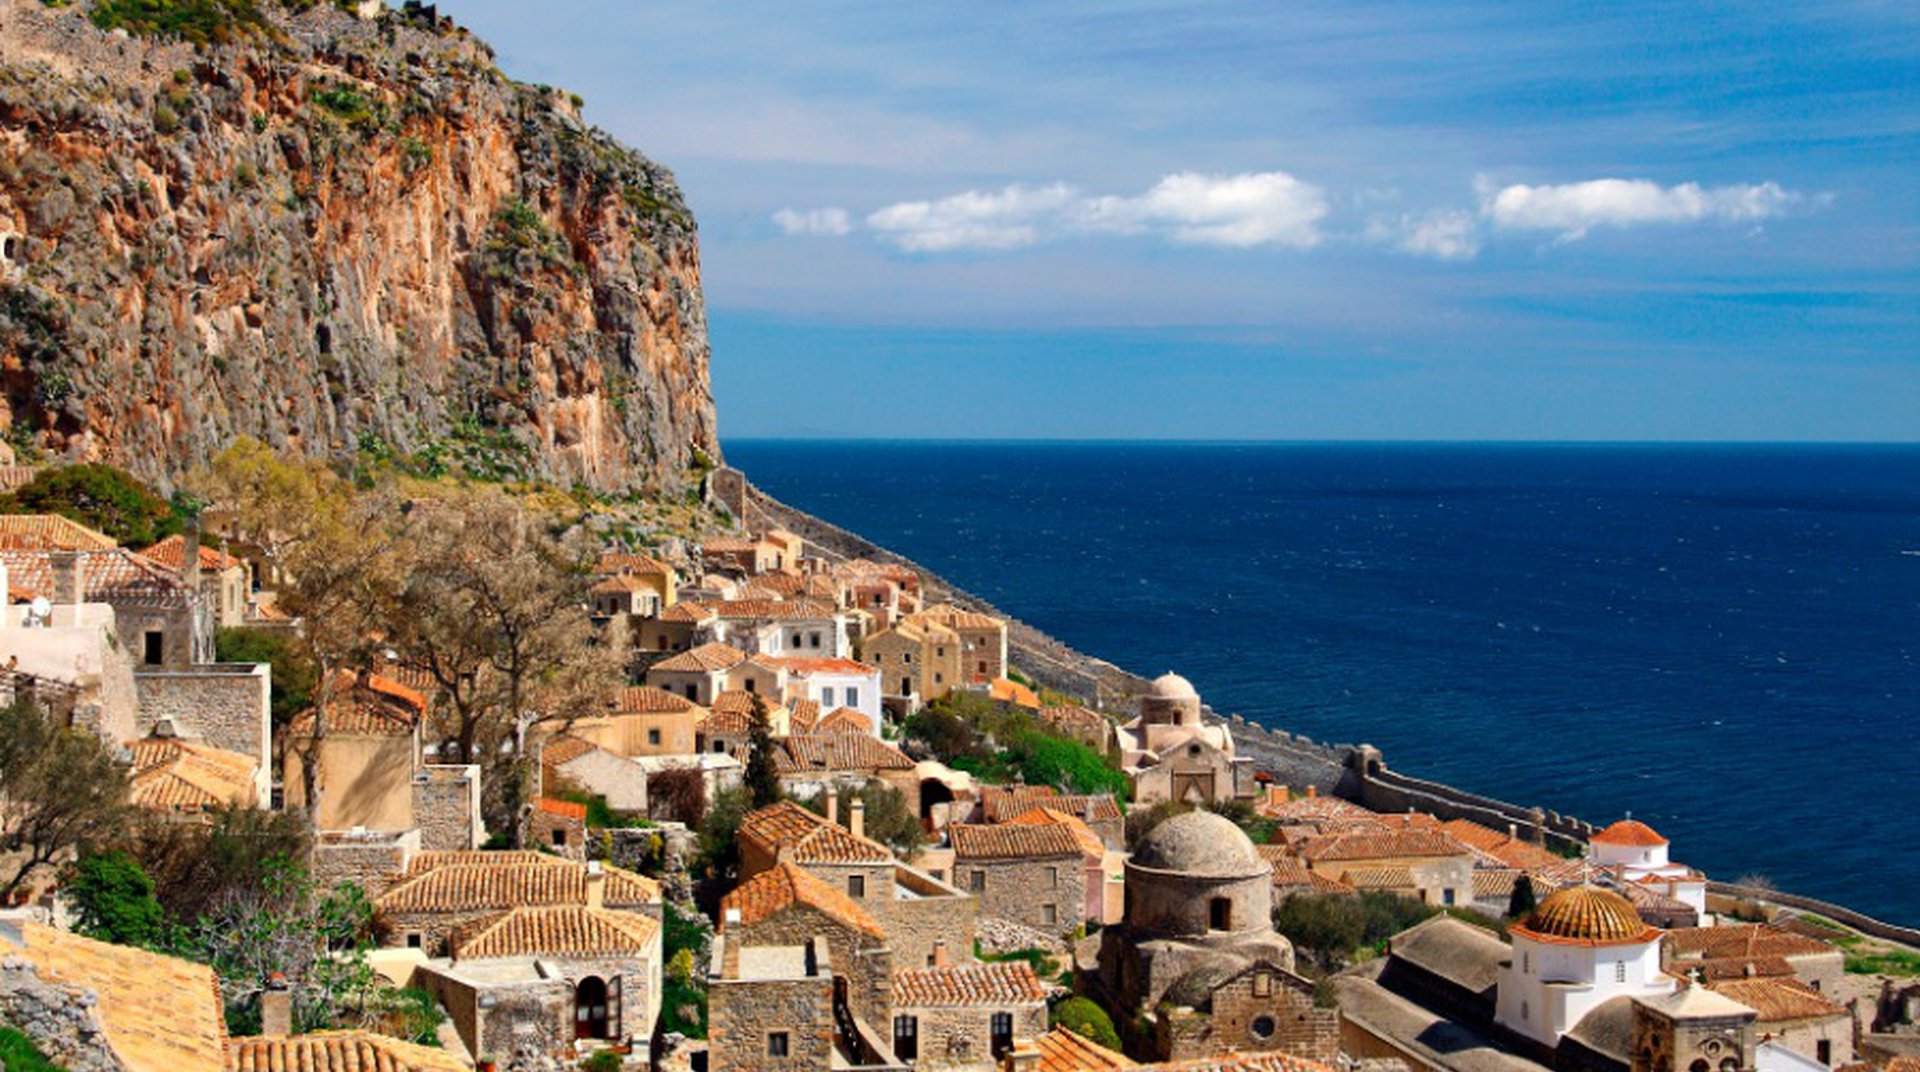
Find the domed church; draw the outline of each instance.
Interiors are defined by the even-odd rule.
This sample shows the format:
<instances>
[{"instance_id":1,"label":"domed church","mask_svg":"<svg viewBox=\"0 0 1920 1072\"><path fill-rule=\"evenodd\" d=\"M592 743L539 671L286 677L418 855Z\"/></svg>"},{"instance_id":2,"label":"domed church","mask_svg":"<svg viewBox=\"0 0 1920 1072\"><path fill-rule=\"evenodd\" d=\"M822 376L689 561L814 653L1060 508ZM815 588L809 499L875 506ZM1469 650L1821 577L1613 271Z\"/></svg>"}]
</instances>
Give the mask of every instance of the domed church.
<instances>
[{"instance_id":1,"label":"domed church","mask_svg":"<svg viewBox=\"0 0 1920 1072\"><path fill-rule=\"evenodd\" d=\"M1226 725L1208 725L1203 721L1201 698L1186 678L1170 672L1155 680L1140 701L1140 715L1119 729L1123 769L1134 782L1134 801L1145 805L1172 799L1204 807L1253 794L1251 785L1241 786L1250 761L1236 757L1232 737Z\"/></svg>"},{"instance_id":2,"label":"domed church","mask_svg":"<svg viewBox=\"0 0 1920 1072\"><path fill-rule=\"evenodd\" d=\"M1329 1061L1338 1050L1338 1012L1313 1007L1313 985L1295 973L1292 945L1271 927L1272 868L1238 827L1218 814L1198 809L1169 818L1149 832L1126 863L1124 920L1102 931L1097 985L1115 1013L1140 1013L1148 1031L1126 1041L1129 1054L1143 1060L1177 1060L1237 1050L1247 1052L1279 1051Z\"/></svg>"}]
</instances>

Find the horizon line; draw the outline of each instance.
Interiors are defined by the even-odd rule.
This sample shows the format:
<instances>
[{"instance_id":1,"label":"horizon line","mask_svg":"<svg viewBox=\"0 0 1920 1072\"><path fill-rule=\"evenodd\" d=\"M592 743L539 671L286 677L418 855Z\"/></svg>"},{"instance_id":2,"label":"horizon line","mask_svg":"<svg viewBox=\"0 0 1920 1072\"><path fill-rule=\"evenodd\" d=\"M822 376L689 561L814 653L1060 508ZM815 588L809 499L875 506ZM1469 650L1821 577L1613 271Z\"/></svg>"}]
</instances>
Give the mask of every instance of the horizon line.
<instances>
[{"instance_id":1,"label":"horizon line","mask_svg":"<svg viewBox=\"0 0 1920 1072\"><path fill-rule=\"evenodd\" d=\"M999 445L1290 446L1517 446L1540 447L1918 447L1920 439L1604 439L1432 438L1321 438L1067 437L1020 437L888 436L779 434L718 437L721 443L871 443L947 445Z\"/></svg>"}]
</instances>

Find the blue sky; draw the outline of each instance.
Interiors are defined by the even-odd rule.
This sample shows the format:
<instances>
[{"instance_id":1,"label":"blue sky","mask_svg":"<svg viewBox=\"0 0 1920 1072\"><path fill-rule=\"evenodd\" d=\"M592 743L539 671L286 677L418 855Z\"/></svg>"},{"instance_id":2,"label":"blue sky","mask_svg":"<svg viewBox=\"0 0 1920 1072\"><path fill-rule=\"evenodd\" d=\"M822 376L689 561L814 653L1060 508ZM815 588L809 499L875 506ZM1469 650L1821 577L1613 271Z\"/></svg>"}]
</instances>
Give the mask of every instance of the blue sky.
<instances>
[{"instance_id":1,"label":"blue sky","mask_svg":"<svg viewBox=\"0 0 1920 1072\"><path fill-rule=\"evenodd\" d=\"M1920 6L1904 0L1613 4L1471 2L803 4L452 0L441 7L490 41L509 75L580 91L590 119L674 169L699 219L722 435L974 438L1920 439Z\"/></svg>"}]
</instances>

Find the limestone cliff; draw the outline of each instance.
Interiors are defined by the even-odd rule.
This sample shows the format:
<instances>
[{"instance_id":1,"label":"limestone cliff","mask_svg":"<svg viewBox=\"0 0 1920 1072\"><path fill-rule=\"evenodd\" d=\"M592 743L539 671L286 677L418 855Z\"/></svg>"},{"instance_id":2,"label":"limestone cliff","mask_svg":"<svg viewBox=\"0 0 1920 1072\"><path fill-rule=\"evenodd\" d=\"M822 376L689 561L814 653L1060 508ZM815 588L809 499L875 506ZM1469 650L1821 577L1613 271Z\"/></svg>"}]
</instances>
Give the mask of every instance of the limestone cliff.
<instances>
[{"instance_id":1,"label":"limestone cliff","mask_svg":"<svg viewBox=\"0 0 1920 1072\"><path fill-rule=\"evenodd\" d=\"M603 489L682 490L694 470L718 458L695 227L671 174L580 121L578 100L554 89L516 84L499 73L486 46L432 13L387 11L365 18L315 0L165 0L228 20L202 45L112 27L111 7L0 0L0 431L16 449L46 457L113 461L161 484L242 433L315 455L381 448Z\"/></svg>"}]
</instances>

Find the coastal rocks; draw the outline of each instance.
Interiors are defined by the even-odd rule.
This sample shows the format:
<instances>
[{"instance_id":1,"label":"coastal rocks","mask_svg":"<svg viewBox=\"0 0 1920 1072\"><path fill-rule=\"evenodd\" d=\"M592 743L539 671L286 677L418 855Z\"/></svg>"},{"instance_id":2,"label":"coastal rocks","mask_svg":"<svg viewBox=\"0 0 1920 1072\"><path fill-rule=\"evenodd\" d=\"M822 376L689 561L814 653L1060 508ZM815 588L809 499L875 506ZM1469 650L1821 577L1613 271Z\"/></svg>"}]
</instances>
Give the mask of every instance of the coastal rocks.
<instances>
[{"instance_id":1,"label":"coastal rocks","mask_svg":"<svg viewBox=\"0 0 1920 1072\"><path fill-rule=\"evenodd\" d=\"M486 46L451 26L425 26L391 12L368 22L321 3L299 14L262 4L274 31L204 48L97 30L79 6L0 0L0 387L0 434L28 457L113 461L162 486L242 433L308 455L397 450L489 476L678 494L695 482L694 470L718 457L696 229L671 173L579 121L576 103L561 92L506 80Z\"/></svg>"}]
</instances>

